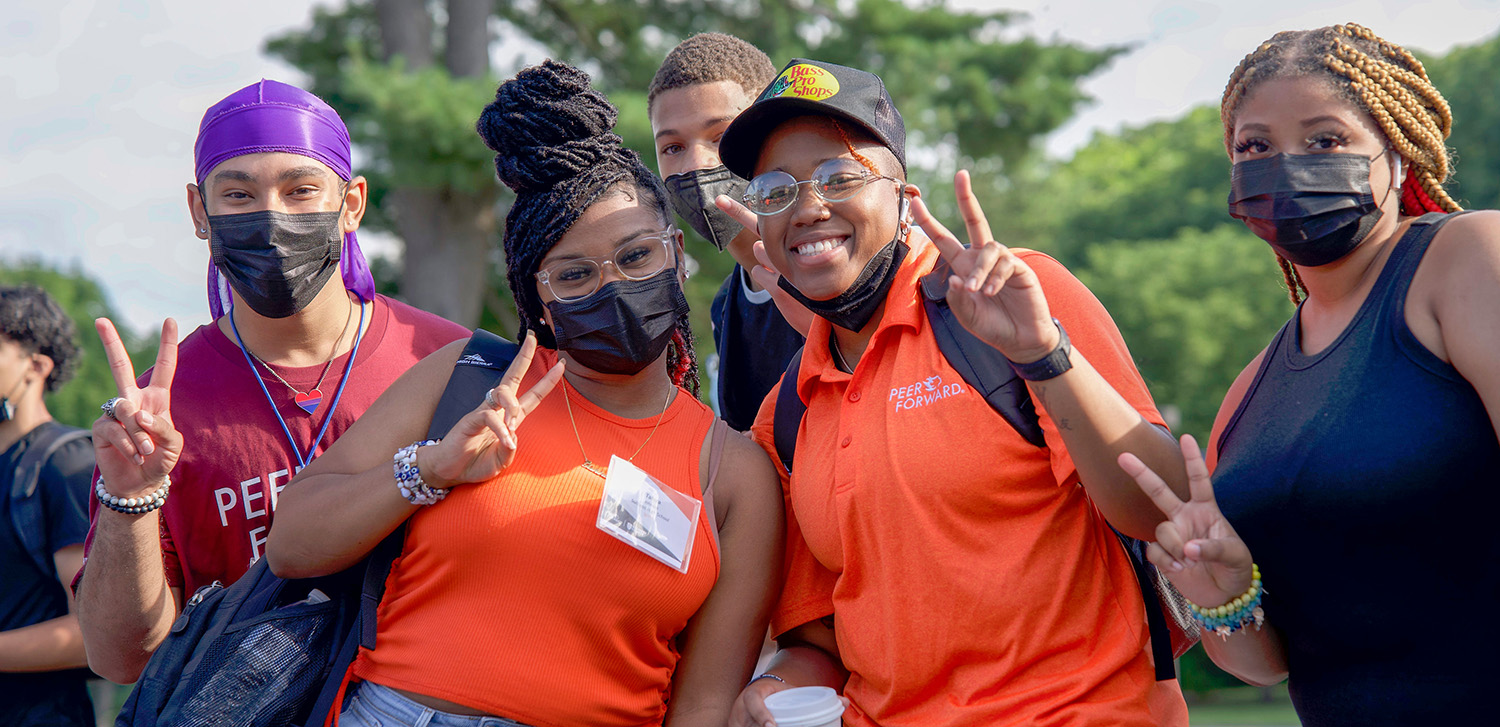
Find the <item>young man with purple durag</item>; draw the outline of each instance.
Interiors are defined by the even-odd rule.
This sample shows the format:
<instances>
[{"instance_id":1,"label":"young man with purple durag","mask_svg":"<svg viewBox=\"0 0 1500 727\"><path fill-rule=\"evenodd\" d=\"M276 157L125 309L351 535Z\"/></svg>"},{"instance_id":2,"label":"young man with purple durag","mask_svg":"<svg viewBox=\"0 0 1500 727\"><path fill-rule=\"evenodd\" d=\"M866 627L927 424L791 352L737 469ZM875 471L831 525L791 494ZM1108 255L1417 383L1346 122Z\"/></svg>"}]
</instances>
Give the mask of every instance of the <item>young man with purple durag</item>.
<instances>
[{"instance_id":1,"label":"young man with purple durag","mask_svg":"<svg viewBox=\"0 0 1500 727\"><path fill-rule=\"evenodd\" d=\"M424 356L469 333L454 323L377 294L355 234L369 201L366 178L352 174L348 131L337 113L317 96L287 84L264 79L233 93L206 111L195 146L195 182L187 185L187 203L195 234L209 246L208 299L215 320L178 341L175 321L163 323L155 366L137 378L120 337L108 318L96 321L119 392L92 427L98 467L84 567L75 583L80 621L91 668L113 682L133 682L167 634L186 597L215 581L230 585L261 557L280 491L294 474L324 451L396 378Z\"/></svg>"}]
</instances>

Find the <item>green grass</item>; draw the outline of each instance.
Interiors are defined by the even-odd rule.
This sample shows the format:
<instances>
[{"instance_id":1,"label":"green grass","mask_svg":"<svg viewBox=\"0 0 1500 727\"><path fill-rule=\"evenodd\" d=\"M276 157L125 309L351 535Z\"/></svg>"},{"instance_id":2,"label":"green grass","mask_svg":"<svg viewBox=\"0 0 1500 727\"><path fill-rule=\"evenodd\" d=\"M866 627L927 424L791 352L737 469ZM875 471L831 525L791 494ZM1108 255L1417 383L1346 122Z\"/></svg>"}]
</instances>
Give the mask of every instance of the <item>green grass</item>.
<instances>
[{"instance_id":1,"label":"green grass","mask_svg":"<svg viewBox=\"0 0 1500 727\"><path fill-rule=\"evenodd\" d=\"M1227 726L1231 725L1296 727L1300 724L1287 694L1285 684L1270 689L1268 701L1264 690L1253 687L1240 687L1216 690L1205 694L1189 694L1190 723L1195 726Z\"/></svg>"}]
</instances>

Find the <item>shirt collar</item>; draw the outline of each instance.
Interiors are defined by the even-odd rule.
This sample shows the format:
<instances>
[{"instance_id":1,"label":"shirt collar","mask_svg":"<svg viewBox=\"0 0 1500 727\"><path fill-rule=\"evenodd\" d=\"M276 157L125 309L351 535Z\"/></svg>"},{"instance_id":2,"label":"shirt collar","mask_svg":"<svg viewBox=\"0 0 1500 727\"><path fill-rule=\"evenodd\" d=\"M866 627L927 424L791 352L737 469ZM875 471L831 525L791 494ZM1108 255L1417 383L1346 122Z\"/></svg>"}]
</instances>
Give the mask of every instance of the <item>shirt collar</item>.
<instances>
[{"instance_id":1,"label":"shirt collar","mask_svg":"<svg viewBox=\"0 0 1500 727\"><path fill-rule=\"evenodd\" d=\"M917 228L913 227L908 239L909 251L898 270L887 295L885 309L871 340L871 348L882 345L882 340L894 334L900 327L919 331L925 324L925 312L919 288L921 277L934 268L940 256L936 246ZM839 370L835 364L828 344L832 330L832 323L819 316L814 316L809 330L797 379L798 394L803 401L807 401L817 380L832 381L847 380L851 375Z\"/></svg>"}]
</instances>

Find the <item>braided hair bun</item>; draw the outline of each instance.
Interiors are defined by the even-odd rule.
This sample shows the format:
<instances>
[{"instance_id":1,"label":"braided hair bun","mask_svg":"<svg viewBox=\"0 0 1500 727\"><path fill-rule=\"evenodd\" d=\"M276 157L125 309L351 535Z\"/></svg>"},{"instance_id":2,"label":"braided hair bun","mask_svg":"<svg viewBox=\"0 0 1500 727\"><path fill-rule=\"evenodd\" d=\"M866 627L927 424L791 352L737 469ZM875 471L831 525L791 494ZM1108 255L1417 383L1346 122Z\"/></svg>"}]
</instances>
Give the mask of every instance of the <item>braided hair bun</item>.
<instances>
[{"instance_id":1,"label":"braided hair bun","mask_svg":"<svg viewBox=\"0 0 1500 727\"><path fill-rule=\"evenodd\" d=\"M622 139L612 131L619 114L605 96L592 88L588 74L569 65L549 60L526 69L497 89L495 100L484 109L477 123L477 131L490 149L496 152L495 165L499 179L517 193L546 190L565 180L608 161L622 150Z\"/></svg>"}]
</instances>

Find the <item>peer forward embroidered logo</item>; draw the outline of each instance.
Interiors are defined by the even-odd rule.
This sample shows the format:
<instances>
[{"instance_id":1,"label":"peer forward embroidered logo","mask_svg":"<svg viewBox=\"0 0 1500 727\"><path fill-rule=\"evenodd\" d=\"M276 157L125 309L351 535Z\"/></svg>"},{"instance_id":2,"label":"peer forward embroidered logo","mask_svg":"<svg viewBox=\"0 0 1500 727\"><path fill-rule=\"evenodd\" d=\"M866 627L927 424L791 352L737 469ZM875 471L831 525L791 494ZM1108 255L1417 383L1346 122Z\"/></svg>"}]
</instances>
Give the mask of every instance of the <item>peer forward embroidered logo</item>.
<instances>
[{"instance_id":1,"label":"peer forward embroidered logo","mask_svg":"<svg viewBox=\"0 0 1500 727\"><path fill-rule=\"evenodd\" d=\"M896 412L919 408L961 393L965 390L962 382L944 383L941 376L933 375L913 384L891 389L888 401L893 402Z\"/></svg>"}]
</instances>

